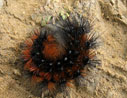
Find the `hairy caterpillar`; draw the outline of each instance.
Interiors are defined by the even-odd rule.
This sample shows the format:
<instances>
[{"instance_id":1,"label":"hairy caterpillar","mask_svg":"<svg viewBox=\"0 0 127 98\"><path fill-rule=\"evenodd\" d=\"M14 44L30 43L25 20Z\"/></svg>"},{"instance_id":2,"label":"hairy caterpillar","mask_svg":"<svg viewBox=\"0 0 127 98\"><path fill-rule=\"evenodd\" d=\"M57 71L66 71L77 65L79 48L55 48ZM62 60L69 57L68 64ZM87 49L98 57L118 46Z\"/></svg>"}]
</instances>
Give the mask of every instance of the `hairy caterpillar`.
<instances>
[{"instance_id":1,"label":"hairy caterpillar","mask_svg":"<svg viewBox=\"0 0 127 98\"><path fill-rule=\"evenodd\" d=\"M45 82L47 87L50 91L56 90L58 86L64 85L69 87L73 86L70 84L76 79L81 76L82 77L84 77L85 73L84 69L87 65L91 65L89 66L95 65L99 63L99 61L95 59L96 54L94 49L98 46L96 41L98 37L95 36L95 33L91 33L92 26L91 25L88 19L78 14L73 14L68 17L68 18L64 20L60 18L60 19L55 25L53 24L48 24L39 31L36 31L34 35L28 40L27 40L25 49L23 51L23 55L25 63L24 69L27 70L32 73L32 80L37 81L35 82L41 83Z\"/></svg>"}]
</instances>

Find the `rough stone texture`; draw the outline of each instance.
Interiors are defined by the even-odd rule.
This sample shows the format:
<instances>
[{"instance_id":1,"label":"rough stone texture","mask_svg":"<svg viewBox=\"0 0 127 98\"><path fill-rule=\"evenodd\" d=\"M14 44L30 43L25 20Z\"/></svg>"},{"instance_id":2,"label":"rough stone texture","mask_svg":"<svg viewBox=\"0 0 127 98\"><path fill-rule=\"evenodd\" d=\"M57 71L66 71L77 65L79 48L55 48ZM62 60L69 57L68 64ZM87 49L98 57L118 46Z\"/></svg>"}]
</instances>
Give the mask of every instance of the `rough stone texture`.
<instances>
[{"instance_id":1,"label":"rough stone texture","mask_svg":"<svg viewBox=\"0 0 127 98\"><path fill-rule=\"evenodd\" d=\"M37 85L35 86L31 84L30 76L23 70L23 63L21 57L21 53L25 39L30 36L32 31L40 27L42 20L50 16L54 18L51 20L55 23L55 19L58 15L67 11L77 11L85 15L88 11L90 21L94 20L94 29L100 37L102 42L101 45L97 51L97 56L102 62L102 64L96 68L89 68L88 73L83 82L84 86L80 87L70 90L70 94L70 98L127 98L127 1L125 0L4 0L3 7L0 0L0 56L0 98L41 98L41 94L45 96L46 92L42 92L41 87ZM64 94L60 94L56 95L56 98L62 98ZM45 98L50 98L47 93Z\"/></svg>"}]
</instances>

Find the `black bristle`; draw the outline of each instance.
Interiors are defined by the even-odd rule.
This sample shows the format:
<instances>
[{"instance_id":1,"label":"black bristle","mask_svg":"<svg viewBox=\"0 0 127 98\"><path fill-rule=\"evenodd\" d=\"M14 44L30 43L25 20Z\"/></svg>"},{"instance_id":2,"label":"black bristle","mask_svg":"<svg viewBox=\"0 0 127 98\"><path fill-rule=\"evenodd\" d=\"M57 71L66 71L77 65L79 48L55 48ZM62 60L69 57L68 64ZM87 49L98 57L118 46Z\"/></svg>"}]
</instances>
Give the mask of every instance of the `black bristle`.
<instances>
[{"instance_id":1,"label":"black bristle","mask_svg":"<svg viewBox=\"0 0 127 98\"><path fill-rule=\"evenodd\" d=\"M85 56L84 55L83 61L83 65L87 65L89 60L90 60L89 57Z\"/></svg>"}]
</instances>

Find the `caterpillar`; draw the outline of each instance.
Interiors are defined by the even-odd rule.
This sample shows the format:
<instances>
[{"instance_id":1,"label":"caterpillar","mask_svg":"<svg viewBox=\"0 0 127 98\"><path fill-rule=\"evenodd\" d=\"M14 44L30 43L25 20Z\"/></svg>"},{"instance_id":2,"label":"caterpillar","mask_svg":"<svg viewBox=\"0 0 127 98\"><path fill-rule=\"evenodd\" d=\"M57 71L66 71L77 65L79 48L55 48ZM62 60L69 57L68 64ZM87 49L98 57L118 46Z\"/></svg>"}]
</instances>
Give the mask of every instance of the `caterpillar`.
<instances>
[{"instance_id":1,"label":"caterpillar","mask_svg":"<svg viewBox=\"0 0 127 98\"><path fill-rule=\"evenodd\" d=\"M62 85L65 85L65 87L70 87L73 85L71 85L74 81L76 79L79 77L83 77L85 76L85 72L84 68L87 66L94 66L99 63L99 61L95 59L96 55L95 50L98 45L97 41L98 37L95 36L95 33L91 33L92 27L90 22L87 18L82 16L83 15L76 14L72 14L64 20L61 18L55 23L57 24L48 24L41 29L37 31L35 31L34 35L28 40L25 42L26 46L23 51L23 57L25 62L24 69L28 71L32 74L32 80L38 83L46 83L46 87L51 91L55 90L56 89Z\"/></svg>"}]
</instances>

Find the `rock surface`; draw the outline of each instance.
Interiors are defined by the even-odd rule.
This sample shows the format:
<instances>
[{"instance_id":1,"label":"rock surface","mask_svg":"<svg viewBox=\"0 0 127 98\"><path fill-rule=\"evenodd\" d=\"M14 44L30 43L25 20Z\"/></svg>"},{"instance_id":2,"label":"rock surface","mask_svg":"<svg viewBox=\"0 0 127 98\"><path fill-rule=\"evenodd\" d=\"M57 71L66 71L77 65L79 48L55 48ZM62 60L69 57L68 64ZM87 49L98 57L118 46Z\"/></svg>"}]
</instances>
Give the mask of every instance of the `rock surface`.
<instances>
[{"instance_id":1,"label":"rock surface","mask_svg":"<svg viewBox=\"0 0 127 98\"><path fill-rule=\"evenodd\" d=\"M60 14L67 15L66 11L75 11L79 12L83 14L89 13L89 18L91 21L94 20L94 29L100 37L102 42L100 47L97 50L97 56L102 62L102 64L96 68L89 68L88 74L83 82L84 86L74 89L70 91L70 98L127 98L127 1L125 0L4 0L4 6L3 4L3 0L0 0L0 98L41 98L42 95L45 98L50 98L46 92L42 92L42 86L35 86L31 84L31 79L29 75L23 70L23 62L21 58L22 55L21 52L23 48L23 43L31 34L31 32L38 28L40 28L43 21L47 21L47 17L53 17L52 20L55 24L55 18ZM61 94L56 95L56 98L69 98Z\"/></svg>"}]
</instances>

